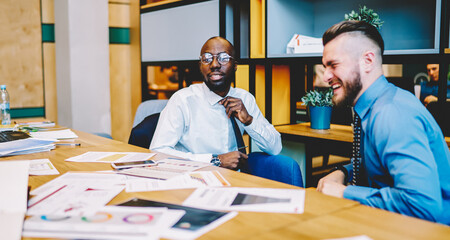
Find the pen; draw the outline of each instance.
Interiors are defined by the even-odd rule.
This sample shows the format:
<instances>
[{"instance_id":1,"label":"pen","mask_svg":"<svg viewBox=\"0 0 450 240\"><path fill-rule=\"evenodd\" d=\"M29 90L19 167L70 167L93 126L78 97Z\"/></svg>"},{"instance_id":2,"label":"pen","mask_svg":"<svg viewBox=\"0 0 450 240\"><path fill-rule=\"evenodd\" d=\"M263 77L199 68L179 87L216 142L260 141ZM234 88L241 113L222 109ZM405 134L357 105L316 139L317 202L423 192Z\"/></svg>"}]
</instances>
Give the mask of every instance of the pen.
<instances>
[{"instance_id":1,"label":"pen","mask_svg":"<svg viewBox=\"0 0 450 240\"><path fill-rule=\"evenodd\" d=\"M238 150L244 149L248 147L249 146L245 146L238 148Z\"/></svg>"},{"instance_id":2,"label":"pen","mask_svg":"<svg viewBox=\"0 0 450 240\"><path fill-rule=\"evenodd\" d=\"M55 145L60 146L81 146L81 143L55 143Z\"/></svg>"}]
</instances>

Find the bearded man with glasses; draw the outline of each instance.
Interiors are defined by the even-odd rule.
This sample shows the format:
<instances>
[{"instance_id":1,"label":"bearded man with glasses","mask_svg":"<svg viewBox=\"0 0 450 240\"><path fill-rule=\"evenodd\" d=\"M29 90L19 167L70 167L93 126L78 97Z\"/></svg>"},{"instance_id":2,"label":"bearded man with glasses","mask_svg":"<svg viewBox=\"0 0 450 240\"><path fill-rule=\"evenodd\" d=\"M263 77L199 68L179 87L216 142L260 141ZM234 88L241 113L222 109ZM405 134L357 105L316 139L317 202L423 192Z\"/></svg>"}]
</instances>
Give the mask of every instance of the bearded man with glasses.
<instances>
[{"instance_id":1,"label":"bearded man with glasses","mask_svg":"<svg viewBox=\"0 0 450 240\"><path fill-rule=\"evenodd\" d=\"M282 151L281 136L269 122L263 116L256 103L254 96L242 89L231 87L237 68L234 56L234 47L230 42L221 37L212 37L206 41L201 50L199 66L203 79L203 84L195 84L176 92L171 98L160 116L157 127L150 146L150 150L161 152L196 161L209 162L213 165L231 169L239 169L244 172L298 186L303 186L301 174L297 163L289 157L278 155ZM247 155L243 144L242 135L245 130L262 152L255 152Z\"/></svg>"}]
</instances>

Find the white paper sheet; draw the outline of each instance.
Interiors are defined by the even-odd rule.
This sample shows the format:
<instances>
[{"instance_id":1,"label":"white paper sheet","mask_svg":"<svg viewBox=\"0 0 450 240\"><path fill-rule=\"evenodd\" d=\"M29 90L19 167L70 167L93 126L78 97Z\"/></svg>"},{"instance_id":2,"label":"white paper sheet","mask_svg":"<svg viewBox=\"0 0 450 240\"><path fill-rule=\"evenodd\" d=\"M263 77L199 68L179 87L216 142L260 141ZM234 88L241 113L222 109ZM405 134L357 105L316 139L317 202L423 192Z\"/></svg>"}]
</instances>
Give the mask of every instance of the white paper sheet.
<instances>
[{"instance_id":1,"label":"white paper sheet","mask_svg":"<svg viewBox=\"0 0 450 240\"><path fill-rule=\"evenodd\" d=\"M3 239L20 239L21 232L27 204L28 180L29 161L0 161L0 192L3 194L0 198L0 232Z\"/></svg>"},{"instance_id":2,"label":"white paper sheet","mask_svg":"<svg viewBox=\"0 0 450 240\"><path fill-rule=\"evenodd\" d=\"M29 173L29 175L57 175L60 173L50 161L49 159L37 159L35 160L30 160Z\"/></svg>"},{"instance_id":3,"label":"white paper sheet","mask_svg":"<svg viewBox=\"0 0 450 240\"><path fill-rule=\"evenodd\" d=\"M110 173L79 172L68 172L50 181L31 191L30 194L34 195L47 194L56 190L62 186L67 185L85 186L86 187L106 189L107 188L112 188L118 185L124 185L125 183L126 177L121 175Z\"/></svg>"},{"instance_id":4,"label":"white paper sheet","mask_svg":"<svg viewBox=\"0 0 450 240\"><path fill-rule=\"evenodd\" d=\"M126 192L137 192L152 191L169 190L178 189L195 188L208 186L213 187L230 186L229 182L217 171L195 171L197 172L186 173L182 175L171 178L167 180L161 180L141 178L137 178L127 179L126 184Z\"/></svg>"},{"instance_id":5,"label":"white paper sheet","mask_svg":"<svg viewBox=\"0 0 450 240\"><path fill-rule=\"evenodd\" d=\"M73 217L55 216L35 216L25 220L23 236L28 237L62 238L79 239L128 239L132 240L149 239L158 239L162 233L168 229L184 215L184 211L180 210L169 210L165 208L152 208L112 206L106 206L92 216Z\"/></svg>"},{"instance_id":6,"label":"white paper sheet","mask_svg":"<svg viewBox=\"0 0 450 240\"><path fill-rule=\"evenodd\" d=\"M211 166L209 163L199 162L186 160L182 160L167 158L168 159L157 160L158 165L156 166L136 168L130 168L116 171L118 172L116 173L129 175L149 178L166 180L183 174L191 172L204 167Z\"/></svg>"},{"instance_id":7,"label":"white paper sheet","mask_svg":"<svg viewBox=\"0 0 450 240\"><path fill-rule=\"evenodd\" d=\"M74 132L69 129L65 129L63 130L49 131L31 132L30 135L35 138L46 139L69 139L78 138L78 137Z\"/></svg>"},{"instance_id":8,"label":"white paper sheet","mask_svg":"<svg viewBox=\"0 0 450 240\"><path fill-rule=\"evenodd\" d=\"M98 211L98 209L104 206L123 190L123 186L117 186L112 188L102 189L91 188L83 186L71 185L64 185L54 191L49 193L36 196L29 201L27 215L46 215L69 216L74 216L91 215Z\"/></svg>"},{"instance_id":9,"label":"white paper sheet","mask_svg":"<svg viewBox=\"0 0 450 240\"><path fill-rule=\"evenodd\" d=\"M304 212L304 205L305 191L302 189L283 189L261 188L199 188L192 193L183 203L183 205L214 210L231 211L243 211L266 212L293 213L299 214Z\"/></svg>"},{"instance_id":10,"label":"white paper sheet","mask_svg":"<svg viewBox=\"0 0 450 240\"><path fill-rule=\"evenodd\" d=\"M116 162L114 163L121 162L129 162L133 161L146 160L157 154L153 153L149 153L131 152L101 152L91 151L80 155L66 159L66 161L79 162L96 162L109 163Z\"/></svg>"}]
</instances>

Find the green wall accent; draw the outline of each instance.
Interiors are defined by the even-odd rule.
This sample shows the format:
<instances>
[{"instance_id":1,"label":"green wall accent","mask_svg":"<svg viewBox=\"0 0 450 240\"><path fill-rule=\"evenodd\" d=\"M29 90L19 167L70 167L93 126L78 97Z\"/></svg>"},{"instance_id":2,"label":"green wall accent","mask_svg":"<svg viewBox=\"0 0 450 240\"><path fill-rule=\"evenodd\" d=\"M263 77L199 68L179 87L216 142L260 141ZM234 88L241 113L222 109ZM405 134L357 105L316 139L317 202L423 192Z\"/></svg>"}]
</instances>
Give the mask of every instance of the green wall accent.
<instances>
[{"instance_id":1,"label":"green wall accent","mask_svg":"<svg viewBox=\"0 0 450 240\"><path fill-rule=\"evenodd\" d=\"M130 44L130 29L128 28L124 28L110 27L109 30L109 40L110 44ZM54 24L42 24L42 42L55 42L55 28Z\"/></svg>"},{"instance_id":2,"label":"green wall accent","mask_svg":"<svg viewBox=\"0 0 450 240\"><path fill-rule=\"evenodd\" d=\"M19 118L38 117L45 117L45 112L44 107L38 107L34 108L20 108L12 109L10 110L11 118Z\"/></svg>"},{"instance_id":3,"label":"green wall accent","mask_svg":"<svg viewBox=\"0 0 450 240\"><path fill-rule=\"evenodd\" d=\"M55 33L54 24L42 24L42 42L55 42Z\"/></svg>"},{"instance_id":4,"label":"green wall accent","mask_svg":"<svg viewBox=\"0 0 450 240\"><path fill-rule=\"evenodd\" d=\"M110 27L109 30L109 40L110 44L130 44L130 29L128 28L124 28Z\"/></svg>"}]
</instances>

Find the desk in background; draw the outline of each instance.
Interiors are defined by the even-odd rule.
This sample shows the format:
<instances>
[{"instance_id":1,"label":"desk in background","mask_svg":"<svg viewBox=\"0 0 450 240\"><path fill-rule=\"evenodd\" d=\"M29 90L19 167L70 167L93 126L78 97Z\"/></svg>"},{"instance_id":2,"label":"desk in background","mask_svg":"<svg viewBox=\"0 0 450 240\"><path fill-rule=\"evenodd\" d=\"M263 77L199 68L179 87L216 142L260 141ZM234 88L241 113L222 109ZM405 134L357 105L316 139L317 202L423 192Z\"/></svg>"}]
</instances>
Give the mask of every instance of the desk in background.
<instances>
[{"instance_id":1,"label":"desk in background","mask_svg":"<svg viewBox=\"0 0 450 240\"><path fill-rule=\"evenodd\" d=\"M277 126L274 128L281 134L283 143L283 149L281 154L292 157L298 161L304 177L305 186L310 187L314 187L312 175L313 171L313 157L320 155L324 155L326 156L332 154L350 158L352 149L353 134L351 126L331 124L329 130L316 130L310 128L310 123L300 123L300 124Z\"/></svg>"},{"instance_id":2,"label":"desk in background","mask_svg":"<svg viewBox=\"0 0 450 240\"><path fill-rule=\"evenodd\" d=\"M306 189L305 210L303 214L256 213L248 212L241 212L234 218L204 235L199 239L247 239L251 238L258 239L297 239L302 238L317 239L354 236L356 234L365 234L375 239L422 239L427 238L446 239L450 234L450 227L392 213L381 210L365 207L356 202L327 196L317 192L314 188ZM78 131L74 131L80 138L76 141L81 143L81 147L65 146L57 146L55 150L48 152L17 156L0 158L0 161L11 160L25 160L49 158L62 175L68 171L86 171L111 170L110 164L104 163L90 163L64 162L65 159L90 151L98 151L149 152L149 150L109 139ZM211 166L201 170L218 170L234 187L298 188L290 185L273 181L226 169ZM120 203L135 197L145 199L180 204L192 193L193 189L130 193L122 192L109 203L113 205ZM29 185L34 189L58 176L52 175L50 176L29 176ZM157 154L154 159L160 159L165 158L164 154ZM344 225L347 223L355 224L352 228ZM414 231L420 230L421 234L414 235ZM366 221L359 221L362 217ZM409 227L412 231L406 231ZM395 232L398 226L399 231Z\"/></svg>"}]
</instances>

